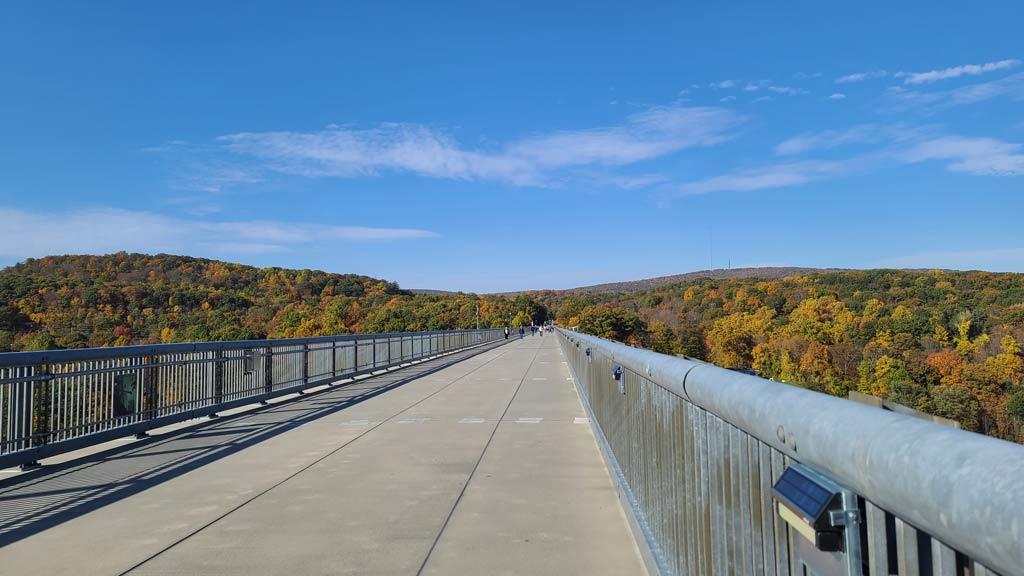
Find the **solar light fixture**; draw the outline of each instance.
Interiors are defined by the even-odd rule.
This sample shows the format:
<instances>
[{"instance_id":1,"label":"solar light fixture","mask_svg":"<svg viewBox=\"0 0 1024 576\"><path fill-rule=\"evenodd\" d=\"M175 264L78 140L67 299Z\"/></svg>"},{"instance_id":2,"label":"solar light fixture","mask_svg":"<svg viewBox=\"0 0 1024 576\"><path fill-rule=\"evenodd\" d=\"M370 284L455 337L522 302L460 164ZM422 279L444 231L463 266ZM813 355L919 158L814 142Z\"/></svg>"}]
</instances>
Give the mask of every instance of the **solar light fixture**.
<instances>
[{"instance_id":1,"label":"solar light fixture","mask_svg":"<svg viewBox=\"0 0 1024 576\"><path fill-rule=\"evenodd\" d=\"M844 557L847 575L861 575L860 554L860 518L855 495L835 482L804 465L793 463L785 470L773 487L773 494L779 516L797 532L808 540L819 552L836 553Z\"/></svg>"}]
</instances>

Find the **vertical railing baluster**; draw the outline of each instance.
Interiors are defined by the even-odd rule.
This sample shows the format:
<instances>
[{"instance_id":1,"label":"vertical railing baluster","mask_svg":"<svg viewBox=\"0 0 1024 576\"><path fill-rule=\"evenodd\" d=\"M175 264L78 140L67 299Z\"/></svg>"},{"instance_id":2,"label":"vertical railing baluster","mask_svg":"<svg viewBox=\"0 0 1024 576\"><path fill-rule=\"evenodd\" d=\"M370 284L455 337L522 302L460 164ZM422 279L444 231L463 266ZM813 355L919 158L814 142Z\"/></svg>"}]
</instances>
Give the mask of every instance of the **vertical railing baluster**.
<instances>
[{"instance_id":1,"label":"vertical railing baluster","mask_svg":"<svg viewBox=\"0 0 1024 576\"><path fill-rule=\"evenodd\" d=\"M337 340L332 340L331 345L331 370L332 380L337 378Z\"/></svg>"},{"instance_id":2,"label":"vertical railing baluster","mask_svg":"<svg viewBox=\"0 0 1024 576\"><path fill-rule=\"evenodd\" d=\"M217 349L214 354L214 384L213 389L214 395L213 404L219 404L223 402L224 388L224 353L222 349Z\"/></svg>"},{"instance_id":3,"label":"vertical railing baluster","mask_svg":"<svg viewBox=\"0 0 1024 576\"><path fill-rule=\"evenodd\" d=\"M310 350L308 344L303 344L302 349L302 382L303 388L309 384L309 376Z\"/></svg>"},{"instance_id":4,"label":"vertical railing baluster","mask_svg":"<svg viewBox=\"0 0 1024 576\"><path fill-rule=\"evenodd\" d=\"M264 362L263 370L264 374L264 394L269 396L273 391L273 348L268 346L264 350L263 360Z\"/></svg>"},{"instance_id":5,"label":"vertical railing baluster","mask_svg":"<svg viewBox=\"0 0 1024 576\"><path fill-rule=\"evenodd\" d=\"M50 380L48 376L50 367L46 364L41 364L38 369L38 380L34 383L33 390L34 403L32 433L32 446L44 445L49 442L50 424L49 414L50 408L50 399L49 388Z\"/></svg>"}]
</instances>

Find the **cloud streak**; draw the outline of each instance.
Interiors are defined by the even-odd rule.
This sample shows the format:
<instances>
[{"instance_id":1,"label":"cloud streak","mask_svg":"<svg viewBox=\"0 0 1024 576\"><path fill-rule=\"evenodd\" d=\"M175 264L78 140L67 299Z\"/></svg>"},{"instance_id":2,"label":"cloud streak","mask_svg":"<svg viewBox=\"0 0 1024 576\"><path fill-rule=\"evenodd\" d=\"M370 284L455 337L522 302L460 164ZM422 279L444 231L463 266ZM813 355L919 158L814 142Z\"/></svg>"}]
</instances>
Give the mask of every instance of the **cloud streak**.
<instances>
[{"instance_id":1,"label":"cloud streak","mask_svg":"<svg viewBox=\"0 0 1024 576\"><path fill-rule=\"evenodd\" d=\"M977 103L1004 96L1024 101L1024 72L1019 72L996 80L972 84L949 90L925 92L897 87L890 88L885 95L899 108L920 107L932 112L956 106Z\"/></svg>"},{"instance_id":2,"label":"cloud streak","mask_svg":"<svg viewBox=\"0 0 1024 576\"><path fill-rule=\"evenodd\" d=\"M805 94L808 92L805 90L796 88L788 86L781 86L771 85L764 88L767 90L779 94L788 95L792 96Z\"/></svg>"},{"instance_id":3,"label":"cloud streak","mask_svg":"<svg viewBox=\"0 0 1024 576\"><path fill-rule=\"evenodd\" d=\"M852 144L878 142L894 137L898 131L902 133L904 129L892 129L875 124L862 124L843 130L828 130L817 132L806 133L787 139L775 146L774 151L776 155L794 155L825 150Z\"/></svg>"},{"instance_id":4,"label":"cloud streak","mask_svg":"<svg viewBox=\"0 0 1024 576\"><path fill-rule=\"evenodd\" d=\"M855 162L847 161L829 161L810 160L804 161L781 163L753 168L740 169L726 174L682 184L676 191L676 196L698 195L719 192L746 192L787 187L835 177L849 172L854 169Z\"/></svg>"},{"instance_id":5,"label":"cloud streak","mask_svg":"<svg viewBox=\"0 0 1024 576\"><path fill-rule=\"evenodd\" d=\"M216 256L286 252L314 243L409 240L436 237L436 233L425 230L406 228L380 228L356 226L339 226L266 220L250 221L211 221L174 218L148 212L99 207L55 213L45 213L0 207L0 217L8 224L0 228L0 256L18 258L37 257L54 254L87 253L97 254L121 251L184 253Z\"/></svg>"},{"instance_id":6,"label":"cloud streak","mask_svg":"<svg viewBox=\"0 0 1024 576\"><path fill-rule=\"evenodd\" d=\"M915 144L902 154L902 159L907 162L914 163L933 160L942 160L949 161L947 167L950 171L989 176L1024 176L1024 146L991 138L974 138L954 136L948 136L928 140Z\"/></svg>"},{"instance_id":7,"label":"cloud streak","mask_svg":"<svg viewBox=\"0 0 1024 576\"><path fill-rule=\"evenodd\" d=\"M1020 60L1012 59L998 61L981 64L970 64L925 72L913 73L901 73L897 75L904 78L904 84L915 85L930 83L942 80L956 78L966 75L976 75L1013 68L1020 64Z\"/></svg>"},{"instance_id":8,"label":"cloud streak","mask_svg":"<svg viewBox=\"0 0 1024 576\"><path fill-rule=\"evenodd\" d=\"M896 164L912 164L930 161L945 161L948 170L972 175L1010 177L1024 175L1024 145L988 138L976 138L951 135L936 135L931 127L919 128L865 124L845 130L835 130L804 134L784 141L775 147L776 155L787 156L826 151L837 147L858 144L884 144L883 148L860 153L843 159L825 160L819 159L797 160L739 169L720 175L686 183L676 188L672 196L698 195L719 192L743 192L783 188L846 176Z\"/></svg>"},{"instance_id":9,"label":"cloud streak","mask_svg":"<svg viewBox=\"0 0 1024 576\"><path fill-rule=\"evenodd\" d=\"M312 177L325 176L344 177L369 176L391 171L412 173L427 177L471 181L489 181L525 186L549 186L567 171L587 167L621 166L661 157L690 148L709 146L728 140L730 131L742 122L742 118L725 108L664 106L651 108L629 116L622 125L600 128L558 131L521 138L496 149L466 149L443 131L421 125L388 123L372 128L332 127L314 132L251 132L226 135L218 138L224 149L237 157L260 162L265 170Z\"/></svg>"},{"instance_id":10,"label":"cloud streak","mask_svg":"<svg viewBox=\"0 0 1024 576\"><path fill-rule=\"evenodd\" d=\"M837 78L834 82L837 84L843 84L860 82L871 79L886 77L889 74L883 70L875 70L871 71L854 73Z\"/></svg>"}]
</instances>

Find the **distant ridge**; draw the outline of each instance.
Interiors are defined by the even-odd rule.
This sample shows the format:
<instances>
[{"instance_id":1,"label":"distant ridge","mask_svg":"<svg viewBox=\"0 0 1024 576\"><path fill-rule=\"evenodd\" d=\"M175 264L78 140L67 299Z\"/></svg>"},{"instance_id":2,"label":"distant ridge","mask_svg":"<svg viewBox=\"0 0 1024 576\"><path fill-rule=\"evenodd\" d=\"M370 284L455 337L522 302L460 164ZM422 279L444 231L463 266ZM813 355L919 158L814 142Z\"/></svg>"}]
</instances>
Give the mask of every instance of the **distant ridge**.
<instances>
[{"instance_id":1,"label":"distant ridge","mask_svg":"<svg viewBox=\"0 0 1024 576\"><path fill-rule=\"evenodd\" d=\"M816 274L843 271L843 269L831 268L783 267L753 267L749 268L719 269L698 271L681 274L629 281L599 284L569 289L563 291L576 291L588 293L634 292L700 279L725 279L754 278L777 279L797 275Z\"/></svg>"}]
</instances>

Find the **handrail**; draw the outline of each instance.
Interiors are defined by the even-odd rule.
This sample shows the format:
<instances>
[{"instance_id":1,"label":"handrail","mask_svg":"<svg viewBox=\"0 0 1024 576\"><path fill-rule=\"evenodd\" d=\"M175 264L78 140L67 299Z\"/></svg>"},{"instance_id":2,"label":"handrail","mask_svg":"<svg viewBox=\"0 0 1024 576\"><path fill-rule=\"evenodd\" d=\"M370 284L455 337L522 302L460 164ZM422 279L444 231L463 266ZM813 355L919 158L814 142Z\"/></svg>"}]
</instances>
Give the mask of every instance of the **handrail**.
<instances>
[{"instance_id":1,"label":"handrail","mask_svg":"<svg viewBox=\"0 0 1024 576\"><path fill-rule=\"evenodd\" d=\"M120 358L159 354L171 354L223 350L233 350L266 347L270 342L275 346L286 346L353 341L369 338L385 339L398 336L464 333L493 330L491 329L466 329L410 332L351 334L329 336L256 340L242 340L136 345L109 347L13 352L0 353L0 368L6 367L85 360Z\"/></svg>"},{"instance_id":2,"label":"handrail","mask_svg":"<svg viewBox=\"0 0 1024 576\"><path fill-rule=\"evenodd\" d=\"M463 330L346 335L306 338L190 343L8 353L0 353L0 468L31 465L42 458L163 426L220 412L413 361L469 348L500 339L504 332L499 329Z\"/></svg>"},{"instance_id":3,"label":"handrail","mask_svg":"<svg viewBox=\"0 0 1024 576\"><path fill-rule=\"evenodd\" d=\"M960 430L704 363L668 356L579 333L558 330L570 346L587 348L590 354L600 354L633 373L729 423L786 456L821 471L876 506L960 552L1004 574L1021 573L1024 558L1024 446Z\"/></svg>"}]
</instances>

